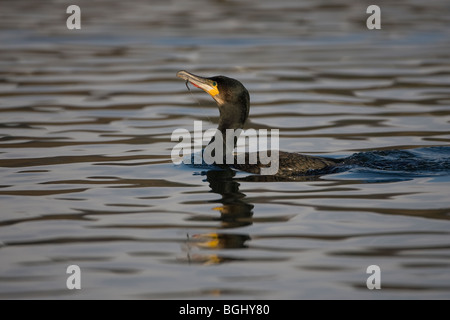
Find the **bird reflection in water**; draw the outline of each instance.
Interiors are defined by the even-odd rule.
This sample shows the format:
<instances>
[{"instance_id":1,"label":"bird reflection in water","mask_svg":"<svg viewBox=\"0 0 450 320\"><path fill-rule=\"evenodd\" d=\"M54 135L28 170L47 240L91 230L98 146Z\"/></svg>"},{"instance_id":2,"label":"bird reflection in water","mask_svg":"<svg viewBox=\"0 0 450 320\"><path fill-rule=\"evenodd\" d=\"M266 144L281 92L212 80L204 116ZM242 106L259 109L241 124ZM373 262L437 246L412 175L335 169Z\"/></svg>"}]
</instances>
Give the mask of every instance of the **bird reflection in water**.
<instances>
[{"instance_id":1,"label":"bird reflection in water","mask_svg":"<svg viewBox=\"0 0 450 320\"><path fill-rule=\"evenodd\" d=\"M246 195L239 191L239 182L234 179L235 172L229 169L225 170L210 170L204 173L211 189L211 192L216 193L221 195L221 199L210 201L213 203L212 210L220 213L220 217L200 216L196 216L188 219L198 221L220 221L220 225L219 229L224 229L237 228L251 225L253 222L253 210L254 206L245 201ZM245 234L236 234L209 232L211 233L197 234L188 237L187 245L188 259L189 263L217 264L241 259L229 257L215 253L207 254L191 254L191 249L196 248L206 250L238 249L247 247L246 242L251 239L249 235Z\"/></svg>"},{"instance_id":2,"label":"bird reflection in water","mask_svg":"<svg viewBox=\"0 0 450 320\"><path fill-rule=\"evenodd\" d=\"M220 216L215 215L199 215L189 218L190 221L215 222L221 223L215 229L232 229L250 226L254 223L277 222L287 222L295 215L283 215L277 214L273 216L267 216L256 218L253 215L254 205L248 202L245 194L239 190L241 181L252 182L259 182L259 180L252 180L247 177L241 178L235 178L236 172L229 168L225 169L210 170L202 173L202 175L206 175L206 181L208 182L212 192L221 195L220 200L212 200L211 210L215 212L220 212ZM188 235L185 248L187 253L187 261L190 263L217 264L234 261L246 261L251 260L266 261L266 258L247 257L223 254L223 250L232 249L247 249L249 240L254 240L261 237L248 235L243 233L217 232L207 232L207 233ZM270 178L256 175L253 177L266 178ZM263 181L278 181L267 179ZM203 253L208 250L212 253Z\"/></svg>"}]
</instances>

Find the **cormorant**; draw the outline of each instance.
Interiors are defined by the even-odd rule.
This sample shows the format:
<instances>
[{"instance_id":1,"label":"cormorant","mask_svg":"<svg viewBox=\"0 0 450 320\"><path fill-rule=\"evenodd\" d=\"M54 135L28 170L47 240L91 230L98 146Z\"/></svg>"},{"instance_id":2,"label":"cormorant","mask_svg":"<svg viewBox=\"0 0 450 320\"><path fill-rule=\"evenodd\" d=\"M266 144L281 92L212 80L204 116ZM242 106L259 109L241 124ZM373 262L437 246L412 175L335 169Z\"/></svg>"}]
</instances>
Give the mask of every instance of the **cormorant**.
<instances>
[{"instance_id":1,"label":"cormorant","mask_svg":"<svg viewBox=\"0 0 450 320\"><path fill-rule=\"evenodd\" d=\"M207 78L195 75L183 70L177 73L178 77L209 93L218 105L220 114L218 129L222 134L224 142L225 140L226 129L242 129L249 115L250 105L250 97L248 91L240 81L224 76L216 76ZM329 172L343 161L333 159L304 155L297 153L279 151L279 160L277 176L282 177L286 177L300 175L311 175ZM261 174L261 169L268 166L259 162L255 164L248 163L249 155L246 153L246 162L243 164L235 163L231 166L239 170L255 174Z\"/></svg>"}]
</instances>

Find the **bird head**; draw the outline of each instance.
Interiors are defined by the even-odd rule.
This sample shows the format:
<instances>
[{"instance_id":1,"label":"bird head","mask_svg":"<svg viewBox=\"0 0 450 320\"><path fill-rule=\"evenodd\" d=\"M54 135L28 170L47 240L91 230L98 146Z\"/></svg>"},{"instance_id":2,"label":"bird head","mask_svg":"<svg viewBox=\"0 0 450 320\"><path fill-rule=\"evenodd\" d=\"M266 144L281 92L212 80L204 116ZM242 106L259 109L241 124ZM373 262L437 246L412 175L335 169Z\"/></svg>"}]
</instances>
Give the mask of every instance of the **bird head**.
<instances>
[{"instance_id":1,"label":"bird head","mask_svg":"<svg viewBox=\"0 0 450 320\"><path fill-rule=\"evenodd\" d=\"M177 76L182 79L187 81L196 87L201 89L211 95L218 105L220 114L219 129L234 129L243 128L249 114L250 102L249 93L242 83L237 80L224 76L202 77L183 70L178 72Z\"/></svg>"}]
</instances>

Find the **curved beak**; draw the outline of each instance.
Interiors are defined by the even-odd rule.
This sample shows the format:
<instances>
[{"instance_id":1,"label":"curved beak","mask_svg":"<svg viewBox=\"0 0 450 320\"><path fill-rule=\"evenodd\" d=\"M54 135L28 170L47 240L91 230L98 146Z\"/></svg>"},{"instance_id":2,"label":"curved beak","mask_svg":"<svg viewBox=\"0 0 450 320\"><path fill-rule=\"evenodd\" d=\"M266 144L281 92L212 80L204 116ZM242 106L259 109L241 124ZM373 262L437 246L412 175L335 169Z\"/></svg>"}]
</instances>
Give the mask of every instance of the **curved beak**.
<instances>
[{"instance_id":1,"label":"curved beak","mask_svg":"<svg viewBox=\"0 0 450 320\"><path fill-rule=\"evenodd\" d=\"M214 81L210 79L195 75L184 70L177 72L177 77L178 77L189 82L195 86L203 90L208 93L213 97L220 93L217 87L217 82Z\"/></svg>"}]
</instances>

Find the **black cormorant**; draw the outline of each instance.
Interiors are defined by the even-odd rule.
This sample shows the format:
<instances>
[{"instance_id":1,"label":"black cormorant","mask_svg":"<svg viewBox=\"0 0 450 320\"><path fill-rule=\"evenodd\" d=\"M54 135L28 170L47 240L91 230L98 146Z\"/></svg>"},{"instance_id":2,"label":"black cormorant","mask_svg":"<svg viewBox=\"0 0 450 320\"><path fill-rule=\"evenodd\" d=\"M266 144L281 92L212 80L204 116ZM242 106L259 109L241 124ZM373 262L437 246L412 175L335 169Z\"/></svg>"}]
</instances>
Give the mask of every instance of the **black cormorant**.
<instances>
[{"instance_id":1,"label":"black cormorant","mask_svg":"<svg viewBox=\"0 0 450 320\"><path fill-rule=\"evenodd\" d=\"M204 77L198 76L183 70L178 72L177 76L210 94L218 105L220 114L218 129L222 134L224 142L227 129L242 129L249 115L250 103L250 97L248 91L240 81L224 76ZM277 176L283 177L301 175L310 175L330 172L342 162L340 160L304 155L296 153L279 151L279 159ZM247 154L245 164L240 164L236 163L231 166L239 170L255 174L261 174L261 169L268 166L259 162L255 164L248 163L249 155Z\"/></svg>"}]
</instances>

